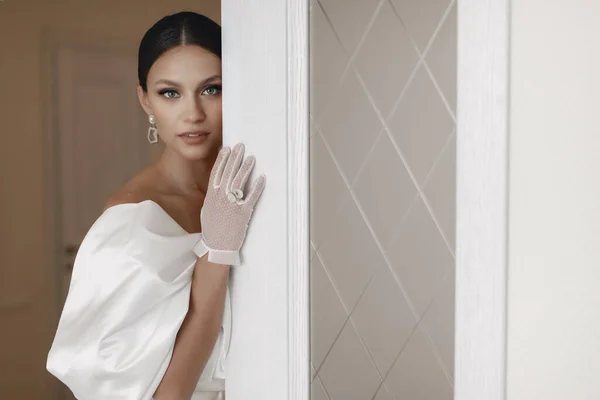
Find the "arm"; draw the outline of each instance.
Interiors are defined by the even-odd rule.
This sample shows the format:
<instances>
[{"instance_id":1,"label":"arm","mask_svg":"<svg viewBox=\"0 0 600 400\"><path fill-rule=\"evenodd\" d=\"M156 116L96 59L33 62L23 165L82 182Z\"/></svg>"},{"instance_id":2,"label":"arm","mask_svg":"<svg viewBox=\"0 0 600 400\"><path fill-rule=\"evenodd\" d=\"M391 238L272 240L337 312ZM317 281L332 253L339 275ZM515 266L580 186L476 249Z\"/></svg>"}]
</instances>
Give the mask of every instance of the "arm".
<instances>
[{"instance_id":1,"label":"arm","mask_svg":"<svg viewBox=\"0 0 600 400\"><path fill-rule=\"evenodd\" d=\"M221 327L226 292L230 266L208 262L208 255L203 255L196 263L193 275L189 310L177 335L171 360L167 370L154 395L154 400L186 400L190 399L207 362L211 354Z\"/></svg>"},{"instance_id":2,"label":"arm","mask_svg":"<svg viewBox=\"0 0 600 400\"><path fill-rule=\"evenodd\" d=\"M201 215L202 235L192 250L199 258L196 264L192 283L190 309L176 337L172 358L165 374L155 394L154 400L189 400L210 357L221 325L230 265L240 265L239 252L244 240L253 209L265 186L265 176L260 176L247 196L243 199L243 191L255 162L254 157L249 157L243 164L244 146L239 143L231 153L228 147L220 151L212 171Z\"/></svg>"}]
</instances>

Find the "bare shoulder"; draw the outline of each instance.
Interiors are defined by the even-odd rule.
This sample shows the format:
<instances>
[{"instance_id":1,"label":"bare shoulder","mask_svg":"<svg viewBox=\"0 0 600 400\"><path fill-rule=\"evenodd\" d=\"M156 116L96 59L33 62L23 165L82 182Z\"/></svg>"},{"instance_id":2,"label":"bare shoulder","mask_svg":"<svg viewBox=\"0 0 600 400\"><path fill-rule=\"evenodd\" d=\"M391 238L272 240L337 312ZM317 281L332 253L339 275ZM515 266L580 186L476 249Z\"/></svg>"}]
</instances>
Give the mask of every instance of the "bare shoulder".
<instances>
[{"instance_id":1,"label":"bare shoulder","mask_svg":"<svg viewBox=\"0 0 600 400\"><path fill-rule=\"evenodd\" d=\"M135 191L127 191L123 189L115 194L109 198L105 204L104 209L105 210L111 207L123 204L139 203L145 200L141 194Z\"/></svg>"},{"instance_id":2,"label":"bare shoulder","mask_svg":"<svg viewBox=\"0 0 600 400\"><path fill-rule=\"evenodd\" d=\"M113 206L122 204L139 203L148 200L154 200L156 196L156 192L150 183L153 173L151 169L146 169L131 179L120 189L107 200L104 207L105 210Z\"/></svg>"}]
</instances>

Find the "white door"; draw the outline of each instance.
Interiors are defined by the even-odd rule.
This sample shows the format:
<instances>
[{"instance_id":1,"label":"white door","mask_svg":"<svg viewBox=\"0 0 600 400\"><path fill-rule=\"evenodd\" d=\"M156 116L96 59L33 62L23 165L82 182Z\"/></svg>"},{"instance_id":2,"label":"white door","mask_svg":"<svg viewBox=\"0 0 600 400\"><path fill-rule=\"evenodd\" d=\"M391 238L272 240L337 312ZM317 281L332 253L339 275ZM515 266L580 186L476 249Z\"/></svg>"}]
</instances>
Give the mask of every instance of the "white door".
<instances>
[{"instance_id":1,"label":"white door","mask_svg":"<svg viewBox=\"0 0 600 400\"><path fill-rule=\"evenodd\" d=\"M137 61L135 55L125 55L103 50L72 47L60 47L56 55L55 71L56 87L55 110L57 119L55 139L59 141L55 147L57 164L56 169L60 186L55 189L60 211L58 234L61 239L63 254L57 258L63 260L59 274L64 277L62 291L65 297L70 281L73 259L85 234L101 213L106 201L118 188L147 164L152 150L146 139L147 119L138 102L136 93L137 77Z\"/></svg>"}]
</instances>

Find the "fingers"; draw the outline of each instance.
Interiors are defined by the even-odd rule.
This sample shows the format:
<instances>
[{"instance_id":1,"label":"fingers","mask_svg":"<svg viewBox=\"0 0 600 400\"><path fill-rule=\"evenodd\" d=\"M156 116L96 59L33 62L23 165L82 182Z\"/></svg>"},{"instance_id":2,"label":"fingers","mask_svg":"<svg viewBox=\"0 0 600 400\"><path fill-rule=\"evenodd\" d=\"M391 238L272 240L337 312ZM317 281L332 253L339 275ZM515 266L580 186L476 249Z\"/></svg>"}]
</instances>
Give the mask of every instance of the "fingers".
<instances>
[{"instance_id":1,"label":"fingers","mask_svg":"<svg viewBox=\"0 0 600 400\"><path fill-rule=\"evenodd\" d=\"M228 147L223 147L220 151L215 162L211 171L210 179L209 184L212 184L215 189L221 186L222 179L226 164L229 158L231 151Z\"/></svg>"},{"instance_id":2,"label":"fingers","mask_svg":"<svg viewBox=\"0 0 600 400\"><path fill-rule=\"evenodd\" d=\"M235 175L238 171L244 156L244 151L245 149L243 144L239 143L233 149L225 167L222 178L222 185L225 185L225 189L226 193L231 192L231 185Z\"/></svg>"},{"instance_id":3,"label":"fingers","mask_svg":"<svg viewBox=\"0 0 600 400\"><path fill-rule=\"evenodd\" d=\"M266 178L264 174L258 177L253 186L244 203L248 206L253 209L254 208L264 189L266 182Z\"/></svg>"},{"instance_id":4,"label":"fingers","mask_svg":"<svg viewBox=\"0 0 600 400\"><path fill-rule=\"evenodd\" d=\"M256 162L255 156L251 156L244 160L244 155L245 149L243 144L239 143L231 150L226 146L220 151L212 171L211 172L211 181L216 189L224 185L225 193L229 194L234 191L239 190L241 196ZM266 184L266 179L265 175L261 175L257 179L249 193L244 200L238 201L238 204L243 204L248 206L254 208L263 191ZM234 199L229 201L235 201L235 197Z\"/></svg>"},{"instance_id":5,"label":"fingers","mask_svg":"<svg viewBox=\"0 0 600 400\"><path fill-rule=\"evenodd\" d=\"M235 191L237 189L243 191L250 175L252 171L256 161L254 156L250 156L243 163L234 179L233 179L231 187L231 191Z\"/></svg>"}]
</instances>

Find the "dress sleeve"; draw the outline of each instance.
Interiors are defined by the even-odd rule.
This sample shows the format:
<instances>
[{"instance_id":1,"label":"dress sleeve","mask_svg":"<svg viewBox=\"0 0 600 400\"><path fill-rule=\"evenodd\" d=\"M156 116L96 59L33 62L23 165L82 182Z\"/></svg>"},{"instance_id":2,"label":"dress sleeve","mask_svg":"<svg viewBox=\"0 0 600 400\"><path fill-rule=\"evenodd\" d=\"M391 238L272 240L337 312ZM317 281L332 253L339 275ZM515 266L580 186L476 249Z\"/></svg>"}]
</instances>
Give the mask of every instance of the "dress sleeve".
<instances>
[{"instance_id":1,"label":"dress sleeve","mask_svg":"<svg viewBox=\"0 0 600 400\"><path fill-rule=\"evenodd\" d=\"M150 203L120 205L107 209L91 228L81 245L75 261L70 287L47 362L47 370L68 386L79 400L150 400L169 364L177 333L188 311L192 274L197 257L191 250L198 239L198 234L188 234L163 211Z\"/></svg>"}]
</instances>

